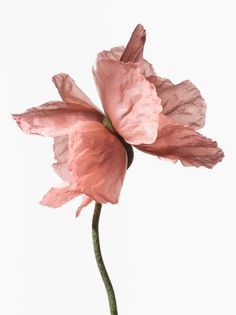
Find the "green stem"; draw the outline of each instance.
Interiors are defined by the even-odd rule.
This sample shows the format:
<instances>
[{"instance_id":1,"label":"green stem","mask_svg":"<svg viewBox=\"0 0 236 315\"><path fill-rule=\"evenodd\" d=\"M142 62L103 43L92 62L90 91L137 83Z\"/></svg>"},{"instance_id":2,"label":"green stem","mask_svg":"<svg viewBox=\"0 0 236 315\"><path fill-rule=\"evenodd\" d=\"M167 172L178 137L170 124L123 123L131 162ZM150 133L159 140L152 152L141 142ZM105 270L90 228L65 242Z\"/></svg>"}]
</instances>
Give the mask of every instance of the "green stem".
<instances>
[{"instance_id":1,"label":"green stem","mask_svg":"<svg viewBox=\"0 0 236 315\"><path fill-rule=\"evenodd\" d=\"M110 314L113 315L118 315L118 314L115 295L114 290L105 266L103 260L100 246L99 235L99 220L102 206L101 204L96 202L93 217L92 226L92 230L93 244L96 261L103 281L106 289L109 302L110 310Z\"/></svg>"}]
</instances>

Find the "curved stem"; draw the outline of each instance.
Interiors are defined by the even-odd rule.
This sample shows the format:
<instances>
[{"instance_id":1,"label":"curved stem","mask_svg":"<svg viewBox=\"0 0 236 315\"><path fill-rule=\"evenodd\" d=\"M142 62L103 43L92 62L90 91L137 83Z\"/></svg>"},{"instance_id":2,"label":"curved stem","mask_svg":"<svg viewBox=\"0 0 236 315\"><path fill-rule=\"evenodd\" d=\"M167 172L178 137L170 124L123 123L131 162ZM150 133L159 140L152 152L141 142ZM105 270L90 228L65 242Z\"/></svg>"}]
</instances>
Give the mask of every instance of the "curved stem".
<instances>
[{"instance_id":1,"label":"curved stem","mask_svg":"<svg viewBox=\"0 0 236 315\"><path fill-rule=\"evenodd\" d=\"M115 295L114 290L105 266L103 260L100 246L99 235L99 220L102 206L101 204L96 202L93 217L92 226L92 230L93 244L96 261L103 281L106 289L109 302L110 310L110 314L113 315L118 315L118 314Z\"/></svg>"}]
</instances>

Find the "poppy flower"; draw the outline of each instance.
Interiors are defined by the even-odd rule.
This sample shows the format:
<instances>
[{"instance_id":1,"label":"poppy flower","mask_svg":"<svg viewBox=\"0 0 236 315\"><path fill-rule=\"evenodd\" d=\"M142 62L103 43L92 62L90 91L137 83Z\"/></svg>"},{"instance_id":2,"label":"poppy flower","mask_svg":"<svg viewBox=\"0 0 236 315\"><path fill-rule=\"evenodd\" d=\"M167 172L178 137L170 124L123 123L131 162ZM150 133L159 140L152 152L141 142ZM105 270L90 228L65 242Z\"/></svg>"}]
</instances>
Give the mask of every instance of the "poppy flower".
<instances>
[{"instance_id":1,"label":"poppy flower","mask_svg":"<svg viewBox=\"0 0 236 315\"><path fill-rule=\"evenodd\" d=\"M24 133L53 137L54 141L53 149L56 162L52 166L64 182L60 187L51 188L43 198L41 204L56 208L61 206L70 200L78 196L83 195L82 203L78 209L77 214L93 200L99 203L117 203L127 168L127 152L124 144L129 144L144 152L175 161L180 160L183 165L203 166L211 168L223 158L223 151L217 147L217 143L199 134L196 130L204 125L206 105L198 89L188 80L176 85L169 80L156 76L152 66L143 57L143 51L146 38L146 33L142 26L138 25L134 31L126 48L122 47L116 47L100 53L97 58L96 67L93 71L95 80L104 110L105 115L95 106L85 93L78 88L72 78L66 74L58 74L53 77L53 81L63 101L54 101L29 109L25 113L12 115Z\"/></svg>"}]
</instances>

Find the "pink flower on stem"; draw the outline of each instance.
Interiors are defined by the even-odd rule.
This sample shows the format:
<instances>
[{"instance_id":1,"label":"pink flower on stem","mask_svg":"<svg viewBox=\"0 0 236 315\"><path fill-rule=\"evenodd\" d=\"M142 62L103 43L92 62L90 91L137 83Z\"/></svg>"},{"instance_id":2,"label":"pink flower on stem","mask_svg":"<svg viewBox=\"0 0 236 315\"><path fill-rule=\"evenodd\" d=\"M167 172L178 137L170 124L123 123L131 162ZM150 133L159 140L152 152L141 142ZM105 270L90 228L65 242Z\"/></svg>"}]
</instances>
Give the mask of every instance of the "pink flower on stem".
<instances>
[{"instance_id":1,"label":"pink flower on stem","mask_svg":"<svg viewBox=\"0 0 236 315\"><path fill-rule=\"evenodd\" d=\"M217 143L199 134L196 130L204 126L205 119L206 105L198 89L189 80L176 85L169 80L161 78L156 75L152 66L143 57L143 51L146 38L146 33L142 25L137 25L126 47L116 47L100 53L97 59L96 68L93 72L104 110L105 116L76 85L74 81L66 74L59 74L53 77L53 81L61 95L62 101L50 102L28 110L24 113L12 115L22 130L27 133L54 137L54 143L53 148L56 162L52 165L54 169L64 182L60 187L52 188L42 199L41 204L56 208L78 196L83 195L82 202L76 213L77 217L82 209L92 201L96 201L92 224L93 243L96 261L106 288L110 307L110 314L118 315L115 294L104 264L101 252L99 238L99 220L102 204L107 202L114 203L118 202L127 167L132 163L133 153L132 145L144 152L174 161L180 160L184 166L203 166L210 168L223 159L223 151L217 147Z\"/></svg>"},{"instance_id":2,"label":"pink flower on stem","mask_svg":"<svg viewBox=\"0 0 236 315\"><path fill-rule=\"evenodd\" d=\"M53 77L53 81L63 101L54 101L29 109L25 113L12 115L21 129L27 133L53 137L54 143L53 148L56 162L53 166L54 170L63 179L63 184L59 187L51 188L43 198L41 204L56 208L61 206L70 200L80 195L84 196L81 204L77 211L77 216L84 207L94 200L99 203L118 203L119 197L127 167L127 153L124 143L133 145L140 150L147 153L175 161L180 160L184 166L204 166L210 168L223 159L223 151L217 147L217 143L203 136L195 130L204 126L206 105L198 89L189 80L175 85L170 80L157 77L152 66L143 57L143 51L146 38L146 33L142 26L138 25L134 31L126 48L117 46L109 51L102 51L98 56L94 75L105 114L100 111L67 74L58 74Z\"/></svg>"}]
</instances>

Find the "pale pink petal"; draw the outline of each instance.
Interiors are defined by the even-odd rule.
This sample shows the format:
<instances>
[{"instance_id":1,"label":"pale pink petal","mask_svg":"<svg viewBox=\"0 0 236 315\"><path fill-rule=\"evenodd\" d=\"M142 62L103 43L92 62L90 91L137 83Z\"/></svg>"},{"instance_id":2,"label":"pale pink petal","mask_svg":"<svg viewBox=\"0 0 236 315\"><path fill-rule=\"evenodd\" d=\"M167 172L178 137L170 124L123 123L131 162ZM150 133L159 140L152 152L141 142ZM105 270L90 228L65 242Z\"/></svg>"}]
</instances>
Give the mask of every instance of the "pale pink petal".
<instances>
[{"instance_id":1,"label":"pale pink petal","mask_svg":"<svg viewBox=\"0 0 236 315\"><path fill-rule=\"evenodd\" d=\"M59 136L54 138L53 150L54 152L54 157L56 161L57 162L53 164L54 171L64 180L67 181L69 181L69 172L67 167L68 153L69 148L68 147L68 143L69 139L68 135L64 135L66 136Z\"/></svg>"},{"instance_id":2,"label":"pale pink petal","mask_svg":"<svg viewBox=\"0 0 236 315\"><path fill-rule=\"evenodd\" d=\"M125 48L123 47L125 46L117 46L119 47L114 47L110 50L105 50L98 54L97 59L98 60L112 60L119 61L121 58Z\"/></svg>"},{"instance_id":3,"label":"pale pink petal","mask_svg":"<svg viewBox=\"0 0 236 315\"><path fill-rule=\"evenodd\" d=\"M59 92L60 95L65 102L79 105L79 108L88 111L98 112L102 113L92 102L84 92L77 86L75 82L68 74L61 73L56 75L55 74L52 79Z\"/></svg>"},{"instance_id":4,"label":"pale pink petal","mask_svg":"<svg viewBox=\"0 0 236 315\"><path fill-rule=\"evenodd\" d=\"M62 102L56 101L58 102L51 102L44 104L40 106L29 109L24 113L20 114L14 114L13 117L24 132L32 134L39 134L45 136L52 136L54 137L64 135L68 133L71 127L79 121L92 120L97 121L101 121L103 117L99 112L92 111L88 111L75 104Z\"/></svg>"},{"instance_id":5,"label":"pale pink petal","mask_svg":"<svg viewBox=\"0 0 236 315\"><path fill-rule=\"evenodd\" d=\"M147 80L152 83L155 87L157 91L157 93L159 93L170 87L172 87L175 85L168 79L159 77L155 75L150 75L152 76L147 77ZM164 108L163 109L164 111Z\"/></svg>"},{"instance_id":6,"label":"pale pink petal","mask_svg":"<svg viewBox=\"0 0 236 315\"><path fill-rule=\"evenodd\" d=\"M80 192L71 190L69 186L63 186L65 187L51 188L48 192L43 198L40 203L42 205L49 206L47 207L57 208L63 205L74 198L80 195Z\"/></svg>"},{"instance_id":7,"label":"pale pink petal","mask_svg":"<svg viewBox=\"0 0 236 315\"><path fill-rule=\"evenodd\" d=\"M223 151L218 147L216 142L203 136L194 130L193 128L184 126L174 122L174 121L161 113L160 118L160 122L158 136L157 140L153 144L147 145L140 145L136 147L139 149L147 153L161 157L173 160L173 161L180 160L184 166L204 166L208 168L212 168L215 164L221 161L224 156Z\"/></svg>"},{"instance_id":8,"label":"pale pink petal","mask_svg":"<svg viewBox=\"0 0 236 315\"><path fill-rule=\"evenodd\" d=\"M84 195L80 206L79 207L76 212L76 216L77 218L80 214L82 209L92 202L93 200L93 199L86 195Z\"/></svg>"},{"instance_id":9,"label":"pale pink petal","mask_svg":"<svg viewBox=\"0 0 236 315\"><path fill-rule=\"evenodd\" d=\"M78 190L82 193L87 195L98 202L103 203L109 202L117 204L126 171L127 163L127 154L119 139L103 125L97 122L79 122L72 130L69 136L69 153L68 166L70 173L71 189Z\"/></svg>"},{"instance_id":10,"label":"pale pink petal","mask_svg":"<svg viewBox=\"0 0 236 315\"><path fill-rule=\"evenodd\" d=\"M170 80L157 77L158 76L152 76L147 79L156 86L157 94L161 99L161 103L163 107L163 113L171 118L178 123L190 126L196 129L202 128L204 126L205 122L206 106L205 102L196 86L188 80L182 82L176 85L173 84Z\"/></svg>"},{"instance_id":11,"label":"pale pink petal","mask_svg":"<svg viewBox=\"0 0 236 315\"><path fill-rule=\"evenodd\" d=\"M96 71L94 71L95 80L100 93L101 100L106 114L110 119L115 129L127 142L132 144L151 143L155 141L157 134L159 115L162 109L159 98L157 96L154 85L149 83L141 73L137 64L129 63L124 63L111 60L98 60Z\"/></svg>"},{"instance_id":12,"label":"pale pink petal","mask_svg":"<svg viewBox=\"0 0 236 315\"><path fill-rule=\"evenodd\" d=\"M154 75L156 75L155 71L151 63L150 64L147 60L143 59L143 60L139 62L141 63L139 63L142 70L141 70L143 75L147 78L148 77Z\"/></svg>"}]
</instances>

